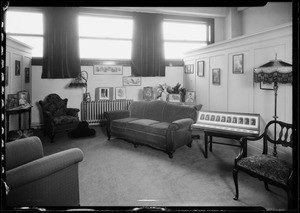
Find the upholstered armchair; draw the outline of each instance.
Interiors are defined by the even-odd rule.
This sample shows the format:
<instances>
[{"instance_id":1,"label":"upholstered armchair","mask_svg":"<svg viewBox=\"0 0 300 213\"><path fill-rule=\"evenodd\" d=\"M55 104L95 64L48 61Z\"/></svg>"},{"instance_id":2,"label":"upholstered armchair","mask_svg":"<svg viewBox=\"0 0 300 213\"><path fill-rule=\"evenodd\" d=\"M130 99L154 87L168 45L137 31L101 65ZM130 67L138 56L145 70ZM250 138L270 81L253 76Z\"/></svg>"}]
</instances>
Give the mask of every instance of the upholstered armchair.
<instances>
[{"instance_id":1,"label":"upholstered armchair","mask_svg":"<svg viewBox=\"0 0 300 213\"><path fill-rule=\"evenodd\" d=\"M55 94L51 94L46 97L44 101L39 101L43 114L44 126L44 134L47 134L50 138L53 143L55 134L60 132L67 131L71 130L76 128L79 123L79 120L78 115L79 109L73 108L67 108L67 104L68 100L67 98L63 99L61 99L59 95Z\"/></svg>"},{"instance_id":2,"label":"upholstered armchair","mask_svg":"<svg viewBox=\"0 0 300 213\"><path fill-rule=\"evenodd\" d=\"M247 137L241 138L241 143L262 140L263 144L263 151L261 155L254 155L245 157L243 153L244 151L242 146L240 153L235 160L235 166L233 170L233 177L235 185L236 192L234 198L236 201L239 197L238 176L238 171L242 171L264 182L265 189L269 191L269 184L279 187L283 189L287 192L288 202L288 208L291 208L292 202L292 192L293 186L292 182L293 176L293 171L292 160L287 159L283 159L282 155L285 151L281 150L281 159L278 155L277 149L279 145L282 145L282 149L286 149L287 153L293 146L293 133L294 129L292 124L288 124L280 121L273 121L275 120L269 122L266 126L264 132L260 136L256 137ZM278 134L276 134L276 138L270 134L270 130L274 130L274 125L276 125L276 129ZM273 154L268 154L268 144L273 144Z\"/></svg>"},{"instance_id":3,"label":"upholstered armchair","mask_svg":"<svg viewBox=\"0 0 300 213\"><path fill-rule=\"evenodd\" d=\"M6 173L5 180L9 189L5 201L7 207L10 208L20 206L32 207L47 206L79 206L79 186L78 165L83 159L83 152L77 148L73 148L50 155L44 156L42 144L39 138L35 136L31 137L25 138L6 143L5 146L5 165Z\"/></svg>"}]
</instances>

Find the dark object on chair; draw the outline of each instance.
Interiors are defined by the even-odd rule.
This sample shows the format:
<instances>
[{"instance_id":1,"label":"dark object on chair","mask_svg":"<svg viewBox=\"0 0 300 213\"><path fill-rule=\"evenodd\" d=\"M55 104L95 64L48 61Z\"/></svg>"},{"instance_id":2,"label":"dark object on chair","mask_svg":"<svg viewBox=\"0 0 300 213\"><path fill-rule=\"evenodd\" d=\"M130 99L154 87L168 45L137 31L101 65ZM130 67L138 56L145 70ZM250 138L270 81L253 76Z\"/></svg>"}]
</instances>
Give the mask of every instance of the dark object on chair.
<instances>
[{"instance_id":1,"label":"dark object on chair","mask_svg":"<svg viewBox=\"0 0 300 213\"><path fill-rule=\"evenodd\" d=\"M95 135L95 130L90 128L89 129L89 125L88 122L84 121L83 121L79 123L76 129L72 130L70 136L75 138L91 136Z\"/></svg>"},{"instance_id":2,"label":"dark object on chair","mask_svg":"<svg viewBox=\"0 0 300 213\"><path fill-rule=\"evenodd\" d=\"M8 191L6 198L6 206L13 207L17 207L52 206L77 206L80 204L79 195L79 184L78 165L83 159L83 152L77 148L73 148L50 155L44 156L42 144L38 137L33 136L28 138L20 139L5 144L5 168L6 170L5 179Z\"/></svg>"},{"instance_id":3,"label":"dark object on chair","mask_svg":"<svg viewBox=\"0 0 300 213\"><path fill-rule=\"evenodd\" d=\"M273 155L268 155L268 142L275 143L284 147L293 147L293 140L292 135L294 130L292 125L279 121L275 121L273 120L268 123L265 128L264 133L257 137L247 137L241 138L241 142L244 143L247 141L255 141L263 139L263 151L262 155L255 156L243 157L243 147L235 160L235 167L233 170L233 177L235 185L236 193L233 199L237 200L239 196L238 179L238 172L239 170L243 171L256 178L264 182L266 190L269 190L268 184L270 184L282 188L287 192L288 200L288 208L290 208L292 203L292 190L293 188L292 183L293 169L292 164L280 159L276 157L278 154L273 152ZM273 140L274 136L269 136L268 134L270 130L275 125L277 125L279 135ZM276 152L276 148L274 151Z\"/></svg>"},{"instance_id":4,"label":"dark object on chair","mask_svg":"<svg viewBox=\"0 0 300 213\"><path fill-rule=\"evenodd\" d=\"M57 133L65 131L72 130L78 126L79 120L78 115L79 109L73 108L67 108L67 104L68 100L67 98L63 99L61 99L59 95L55 94L51 94L46 97L44 101L38 101L41 106L43 112L44 126L44 131L45 135L47 133L50 138L52 143L54 140L54 135Z\"/></svg>"}]
</instances>

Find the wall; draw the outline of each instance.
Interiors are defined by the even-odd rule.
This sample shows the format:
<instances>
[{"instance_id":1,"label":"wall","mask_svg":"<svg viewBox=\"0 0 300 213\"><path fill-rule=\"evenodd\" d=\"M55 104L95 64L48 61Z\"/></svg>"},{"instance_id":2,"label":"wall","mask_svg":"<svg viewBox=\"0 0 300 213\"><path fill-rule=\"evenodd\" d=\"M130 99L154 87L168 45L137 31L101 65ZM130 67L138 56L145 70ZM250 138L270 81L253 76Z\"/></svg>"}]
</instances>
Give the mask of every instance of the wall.
<instances>
[{"instance_id":1,"label":"wall","mask_svg":"<svg viewBox=\"0 0 300 213\"><path fill-rule=\"evenodd\" d=\"M5 101L7 101L7 94L17 94L18 91L24 90L28 91L31 95L32 90L31 85L32 80L30 79L29 83L25 83L25 68L31 68L31 61L32 48L27 45L8 37L6 45L6 65L8 68L8 83L5 87ZM18 129L18 115L10 115L10 125L9 130L14 130ZM20 61L20 75L15 75L15 62L16 60ZM22 114L22 128L28 128L26 120L28 116L27 114ZM30 70L30 76L31 78L31 69Z\"/></svg>"},{"instance_id":2,"label":"wall","mask_svg":"<svg viewBox=\"0 0 300 213\"><path fill-rule=\"evenodd\" d=\"M34 107L32 110L32 126L41 126L41 114L40 107L38 103L39 100L43 100L45 97L51 93L56 93L63 98L68 98L68 107L80 108L81 101L83 100L83 94L86 90L82 88L69 88L68 86L72 79L41 79L42 70L42 66L32 66L32 83L33 81L32 90L32 102ZM156 90L159 84L163 84L166 83L171 86L174 86L178 83L183 84L183 67L166 67L166 77L142 77L141 83L142 82L141 86L126 86L126 93L127 99L139 100L143 100L143 87L150 86L154 87L154 92L156 95ZM88 72L88 92L90 92L92 100L95 100L95 89L98 87L118 87L122 86L122 76L131 76L131 68L124 66L123 69L123 75L93 75L93 66L82 66L80 70L84 70ZM114 98L115 100L115 93Z\"/></svg>"},{"instance_id":3,"label":"wall","mask_svg":"<svg viewBox=\"0 0 300 213\"><path fill-rule=\"evenodd\" d=\"M273 119L274 111L274 92L261 90L259 84L253 83L253 69L275 59L275 53L279 59L292 64L292 24L288 23L267 30L263 32L251 35L238 37L225 42L220 42L216 44L188 53L184 60L187 63L195 63L200 60L205 61L205 77L200 77L196 76L197 71L192 75L184 75L184 83L194 81L194 88L189 88L196 91L196 97L197 103L203 104L203 110L254 113L259 113L261 116L261 130L269 121ZM291 123L293 114L292 109L292 84L279 84L278 97L278 104L277 111L280 120ZM232 74L232 65L233 55L244 54L244 74ZM221 85L216 85L212 84L212 68L221 68Z\"/></svg>"}]
</instances>

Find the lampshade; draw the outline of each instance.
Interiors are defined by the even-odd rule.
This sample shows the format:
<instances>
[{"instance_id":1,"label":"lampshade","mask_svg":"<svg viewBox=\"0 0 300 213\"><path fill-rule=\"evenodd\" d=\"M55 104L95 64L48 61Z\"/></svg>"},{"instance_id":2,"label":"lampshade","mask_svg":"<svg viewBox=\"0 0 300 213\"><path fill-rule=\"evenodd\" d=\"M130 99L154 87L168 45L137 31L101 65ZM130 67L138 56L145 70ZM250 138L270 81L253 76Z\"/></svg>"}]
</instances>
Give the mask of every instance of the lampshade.
<instances>
[{"instance_id":1,"label":"lampshade","mask_svg":"<svg viewBox=\"0 0 300 213\"><path fill-rule=\"evenodd\" d=\"M78 76L74 79L72 81L69 85L69 87L87 87L87 81L88 75L86 71L81 71ZM84 75L85 72L86 78Z\"/></svg>"},{"instance_id":2,"label":"lampshade","mask_svg":"<svg viewBox=\"0 0 300 213\"><path fill-rule=\"evenodd\" d=\"M261 83L261 82L270 84L274 82L281 83L292 83L292 65L277 59L276 55L275 59L259 67L254 69L254 82L257 83Z\"/></svg>"}]
</instances>

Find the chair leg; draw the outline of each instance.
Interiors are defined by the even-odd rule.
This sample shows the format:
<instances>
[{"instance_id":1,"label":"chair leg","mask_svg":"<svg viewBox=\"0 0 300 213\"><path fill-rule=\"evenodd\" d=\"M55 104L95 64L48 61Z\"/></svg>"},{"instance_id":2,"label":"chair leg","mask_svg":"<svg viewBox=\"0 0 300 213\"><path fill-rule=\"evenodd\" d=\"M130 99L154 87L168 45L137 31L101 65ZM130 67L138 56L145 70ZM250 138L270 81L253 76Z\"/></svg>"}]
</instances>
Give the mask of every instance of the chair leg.
<instances>
[{"instance_id":1,"label":"chair leg","mask_svg":"<svg viewBox=\"0 0 300 213\"><path fill-rule=\"evenodd\" d=\"M233 169L233 176L235 187L235 192L236 190L235 195L233 198L234 200L238 200L239 195L238 180L238 170L237 169Z\"/></svg>"},{"instance_id":2,"label":"chair leg","mask_svg":"<svg viewBox=\"0 0 300 213\"><path fill-rule=\"evenodd\" d=\"M271 191L269 189L268 183L266 182L264 182L264 186L267 191Z\"/></svg>"}]
</instances>

